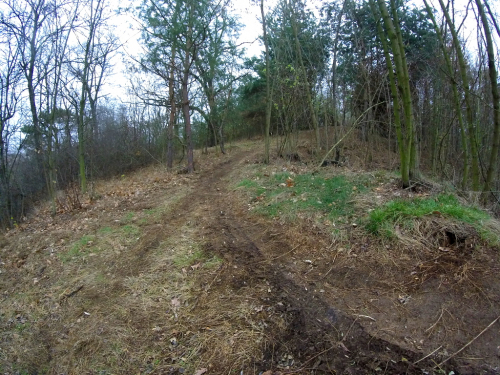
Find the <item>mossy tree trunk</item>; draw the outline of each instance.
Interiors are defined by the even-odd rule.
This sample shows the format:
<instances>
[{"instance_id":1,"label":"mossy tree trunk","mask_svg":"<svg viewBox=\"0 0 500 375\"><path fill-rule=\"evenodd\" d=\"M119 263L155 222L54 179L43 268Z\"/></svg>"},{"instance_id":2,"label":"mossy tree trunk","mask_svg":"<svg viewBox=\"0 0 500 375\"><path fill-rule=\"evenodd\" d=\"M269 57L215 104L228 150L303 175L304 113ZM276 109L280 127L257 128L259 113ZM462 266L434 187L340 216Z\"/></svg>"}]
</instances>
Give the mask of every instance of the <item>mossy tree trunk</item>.
<instances>
[{"instance_id":1,"label":"mossy tree trunk","mask_svg":"<svg viewBox=\"0 0 500 375\"><path fill-rule=\"evenodd\" d=\"M266 92L265 127L265 163L269 165L270 157L270 126L271 122L272 100L271 85L270 66L269 43L267 35L266 18L264 10L264 0L261 0L260 5L263 31L263 35L265 50L266 76Z\"/></svg>"},{"instance_id":2,"label":"mossy tree trunk","mask_svg":"<svg viewBox=\"0 0 500 375\"><path fill-rule=\"evenodd\" d=\"M454 23L451 18L443 0L438 0L453 40L453 44L456 52L458 65L462 83L462 88L464 92L466 111L466 118L469 147L470 147L471 168L472 188L474 191L478 191L480 186L479 173L479 157L476 138L476 130L473 117L472 104L469 81L467 74L467 67L466 62Z\"/></svg>"},{"instance_id":3,"label":"mossy tree trunk","mask_svg":"<svg viewBox=\"0 0 500 375\"><path fill-rule=\"evenodd\" d=\"M402 40L399 21L397 15L396 8L394 0L391 0L391 7L392 19L384 0L377 0L379 11L385 27L385 31L379 27L379 35L384 47L384 51L389 74L392 95L394 104L395 124L396 132L398 140L401 165L400 168L402 179L403 188L410 187L410 178L418 176L416 156L417 157L414 139L415 135L413 116L412 99L404 46ZM401 120L399 93L401 92L404 123ZM373 12L375 17L379 19L375 4L371 2ZM391 46L390 51L387 38ZM391 60L390 52L393 56ZM393 67L392 60L395 62Z\"/></svg>"},{"instance_id":4,"label":"mossy tree trunk","mask_svg":"<svg viewBox=\"0 0 500 375\"><path fill-rule=\"evenodd\" d=\"M498 87L498 75L495 63L495 54L493 41L489 25L487 16L485 12L484 7L480 0L475 0L483 28L485 38L488 61L488 65L492 98L493 114L493 123L494 131L489 160L483 192L482 199L485 203L492 189L493 180L497 172L498 167L497 166L498 155L500 148L500 97Z\"/></svg>"},{"instance_id":5,"label":"mossy tree trunk","mask_svg":"<svg viewBox=\"0 0 500 375\"><path fill-rule=\"evenodd\" d=\"M447 73L452 87L454 104L459 124L461 139L461 145L464 156L464 160L461 185L462 189L465 189L469 178L469 147L467 141L467 136L463 119L461 99L458 90L457 83L454 77L454 70L452 65L452 61L447 50L441 31L437 23L431 8L426 0L424 0L428 15L432 22L441 47L446 65Z\"/></svg>"}]
</instances>

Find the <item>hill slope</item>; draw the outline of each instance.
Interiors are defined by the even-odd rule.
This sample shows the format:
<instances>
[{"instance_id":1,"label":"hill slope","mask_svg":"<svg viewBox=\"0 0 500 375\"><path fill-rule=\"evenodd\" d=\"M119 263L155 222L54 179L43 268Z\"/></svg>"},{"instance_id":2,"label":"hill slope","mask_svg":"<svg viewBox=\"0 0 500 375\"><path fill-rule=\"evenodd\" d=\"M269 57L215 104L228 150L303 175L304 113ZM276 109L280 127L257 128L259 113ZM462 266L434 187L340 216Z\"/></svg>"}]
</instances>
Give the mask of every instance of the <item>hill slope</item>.
<instances>
[{"instance_id":1,"label":"hill slope","mask_svg":"<svg viewBox=\"0 0 500 375\"><path fill-rule=\"evenodd\" d=\"M262 159L260 145L243 143L231 148L227 155L202 158L193 176L172 174L156 166L97 185L95 189L101 196L94 202L85 202L82 210L64 212L52 219L41 212L16 230L1 236L1 261L0 372L7 374L210 374L279 372L283 373L414 374L447 372L500 374L500 323L496 320L500 310L500 276L497 251L480 238L476 226L458 223L440 212L431 212L410 228L396 224L393 239L374 235L364 228L367 212L396 197L431 196L431 192L415 193L398 190L394 177L385 173L357 173L341 168L312 169L303 163L287 163L279 159L269 167L256 162ZM314 194L324 187L329 196L349 190L327 205ZM340 175L345 183L342 188L329 184ZM318 206L299 208L300 202Z\"/></svg>"}]
</instances>

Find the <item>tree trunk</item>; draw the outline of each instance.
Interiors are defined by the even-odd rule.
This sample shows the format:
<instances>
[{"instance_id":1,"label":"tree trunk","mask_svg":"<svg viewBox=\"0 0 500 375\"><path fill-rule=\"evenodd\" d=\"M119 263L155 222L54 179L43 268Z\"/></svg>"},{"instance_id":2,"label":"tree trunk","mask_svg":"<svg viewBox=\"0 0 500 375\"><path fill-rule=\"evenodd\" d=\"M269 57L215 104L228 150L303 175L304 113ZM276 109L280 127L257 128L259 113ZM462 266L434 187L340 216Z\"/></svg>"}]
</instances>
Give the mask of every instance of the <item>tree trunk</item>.
<instances>
[{"instance_id":1,"label":"tree trunk","mask_svg":"<svg viewBox=\"0 0 500 375\"><path fill-rule=\"evenodd\" d=\"M185 127L187 159L187 167L188 173L194 173L194 165L191 124L189 96L188 88L190 67L191 63L191 55L193 47L192 42L193 25L192 24L192 12L193 6L191 3L188 30L186 41L184 63L184 68L182 82L182 107L185 123Z\"/></svg>"},{"instance_id":2,"label":"tree trunk","mask_svg":"<svg viewBox=\"0 0 500 375\"><path fill-rule=\"evenodd\" d=\"M466 111L466 116L468 131L468 139L470 148L471 164L472 190L478 191L480 186L479 175L479 156L477 148L476 135L476 131L473 119L472 103L470 94L469 81L467 75L467 67L458 36L456 32L454 24L447 10L443 0L438 0L451 33L458 61L459 69L462 81L462 85L464 92Z\"/></svg>"},{"instance_id":3,"label":"tree trunk","mask_svg":"<svg viewBox=\"0 0 500 375\"><path fill-rule=\"evenodd\" d=\"M265 48L266 75L266 96L265 133L264 135L265 139L265 163L269 165L270 157L270 131L271 115L272 105L271 88L270 63L269 46L268 41L265 15L264 8L264 0L261 0L260 6L261 10L263 32L263 36Z\"/></svg>"},{"instance_id":4,"label":"tree trunk","mask_svg":"<svg viewBox=\"0 0 500 375\"><path fill-rule=\"evenodd\" d=\"M469 148L467 142L467 137L464 124L460 98L457 86L457 82L454 78L454 73L450 56L449 55L440 30L427 0L424 0L425 5L429 16L432 22L442 50L446 65L452 87L454 103L459 125L461 137L462 150L464 154L464 158L463 173L461 185L462 189L465 189L468 181L469 173Z\"/></svg>"},{"instance_id":5,"label":"tree trunk","mask_svg":"<svg viewBox=\"0 0 500 375\"><path fill-rule=\"evenodd\" d=\"M492 36L487 17L482 4L480 0L476 0L476 3L483 27L486 43L488 59L488 64L491 87L493 110L494 132L486 178L483 190L482 200L485 204L492 189L493 180L497 172L497 165L498 155L500 148L500 96L498 88L498 74L496 69L494 47Z\"/></svg>"},{"instance_id":6,"label":"tree trunk","mask_svg":"<svg viewBox=\"0 0 500 375\"><path fill-rule=\"evenodd\" d=\"M176 110L175 96L174 85L175 61L176 49L174 44L172 49L171 62L169 80L169 100L170 108L169 121L167 131L167 168L172 170L173 164L173 147L174 129Z\"/></svg>"},{"instance_id":7,"label":"tree trunk","mask_svg":"<svg viewBox=\"0 0 500 375\"><path fill-rule=\"evenodd\" d=\"M298 61L302 72L306 94L307 99L313 125L314 133L315 131L316 146L317 150L321 150L321 143L319 127L313 100L305 66L302 55L302 50L298 36L298 31L297 24L295 16L295 9L292 8L291 19L295 42L295 47L298 58Z\"/></svg>"},{"instance_id":8,"label":"tree trunk","mask_svg":"<svg viewBox=\"0 0 500 375\"><path fill-rule=\"evenodd\" d=\"M403 61L401 55L402 51L396 33L394 25L391 20L387 9L383 0L377 0L379 7L392 47L392 51L396 68L396 75L394 74L394 70L385 34L379 22L378 25L378 33L383 45L386 62L388 68L390 83L391 93L393 100L394 121L400 156L400 168L402 179L403 188L410 187L410 165L411 137L413 136L412 123L408 121L407 109L408 103L411 108L411 94L409 104L404 97L405 120L405 133L403 133L403 129L401 121L399 94L396 84L396 76L404 96L408 89L404 88L405 84L405 76L403 68ZM374 14L376 18L378 13L373 0L370 3Z\"/></svg>"}]
</instances>

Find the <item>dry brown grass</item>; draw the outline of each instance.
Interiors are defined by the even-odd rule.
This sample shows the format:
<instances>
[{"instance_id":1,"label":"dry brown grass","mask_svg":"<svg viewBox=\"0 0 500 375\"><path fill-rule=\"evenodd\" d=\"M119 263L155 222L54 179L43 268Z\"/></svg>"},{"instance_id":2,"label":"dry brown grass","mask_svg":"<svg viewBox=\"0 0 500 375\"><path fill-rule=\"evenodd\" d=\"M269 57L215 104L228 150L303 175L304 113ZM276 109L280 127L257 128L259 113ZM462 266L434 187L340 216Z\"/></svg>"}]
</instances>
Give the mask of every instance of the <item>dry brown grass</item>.
<instances>
[{"instance_id":1,"label":"dry brown grass","mask_svg":"<svg viewBox=\"0 0 500 375\"><path fill-rule=\"evenodd\" d=\"M272 219L249 213L252 197L235 185L243 179L285 170L303 174L316 168L314 156L306 151L311 146L306 138L301 146L301 164L278 159L270 166L262 166L262 145L249 142L233 145L234 154L223 155L212 149L200 162L194 176L177 175L158 165L93 185L92 195L81 197L82 211L68 208L52 219L48 214L48 205L39 207L37 214L19 228L0 236L0 374L193 374L202 369L214 374L251 373L278 368L282 356L292 354L297 358L311 347L322 333L312 324L326 317L314 314L329 307L354 318L347 326L348 331L361 325L372 341L385 338L383 351L389 343L427 354L441 345L451 353L469 340L498 307L498 254L485 246L474 229L436 216L415 221L411 230L401 225L394 239L377 238L364 231L359 221L369 210L389 200L414 193L398 190L396 177L389 172L363 172L363 178L370 181L369 189L350 203L356 210L348 222L329 222L318 212ZM394 155L384 155L377 145L366 155L353 138L342 149L349 154L350 166L363 171L377 160L390 170ZM303 362L312 367L321 358L327 365L348 354L327 356L324 347ZM484 335L467 354L470 358L486 347L490 336ZM330 175L360 176L345 167L320 172ZM467 237L462 243L451 246L446 231ZM235 155L243 155L236 166L224 168ZM312 314L302 321L292 319L307 310ZM332 334L341 335L341 327L331 325ZM397 361L403 355L391 347ZM482 313L471 313L463 304ZM314 327L308 332L300 324ZM302 340L308 345L300 349Z\"/></svg>"},{"instance_id":2,"label":"dry brown grass","mask_svg":"<svg viewBox=\"0 0 500 375\"><path fill-rule=\"evenodd\" d=\"M68 206L53 219L48 215L49 205L41 206L27 224L2 236L1 273L0 369L2 373L42 373L51 374L172 373L180 369L193 374L199 366L224 368L232 363L249 363L258 356L258 349L264 339L264 328L250 322L249 317L256 313L256 306L244 299L237 304L221 295L208 295L207 280L214 280L221 271L222 261L204 252L196 220L176 217L175 209L180 202L197 187L199 175L187 176L170 173L160 166L153 166L109 180L96 182L89 196L81 197L84 211L75 211ZM227 159L212 150L210 163L202 163L200 168L211 168L211 164L223 163ZM248 145L237 146L244 150Z\"/></svg>"}]
</instances>

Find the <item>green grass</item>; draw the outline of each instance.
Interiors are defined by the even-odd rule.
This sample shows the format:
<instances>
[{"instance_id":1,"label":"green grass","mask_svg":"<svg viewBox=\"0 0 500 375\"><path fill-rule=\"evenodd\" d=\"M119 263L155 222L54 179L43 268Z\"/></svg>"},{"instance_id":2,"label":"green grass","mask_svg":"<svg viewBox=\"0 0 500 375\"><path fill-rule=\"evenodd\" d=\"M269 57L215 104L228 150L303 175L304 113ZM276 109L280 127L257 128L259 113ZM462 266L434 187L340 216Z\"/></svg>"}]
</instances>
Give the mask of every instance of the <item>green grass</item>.
<instances>
[{"instance_id":1,"label":"green grass","mask_svg":"<svg viewBox=\"0 0 500 375\"><path fill-rule=\"evenodd\" d=\"M176 255L174 259L173 258L173 262L178 268L182 268L190 266L200 261L205 258L205 254L200 250L196 250L189 252Z\"/></svg>"},{"instance_id":2,"label":"green grass","mask_svg":"<svg viewBox=\"0 0 500 375\"><path fill-rule=\"evenodd\" d=\"M253 190L257 196L259 196L265 192L266 188L261 186L254 180L245 179L238 184L237 187L243 187L249 190Z\"/></svg>"},{"instance_id":3,"label":"green grass","mask_svg":"<svg viewBox=\"0 0 500 375\"><path fill-rule=\"evenodd\" d=\"M255 211L272 217L283 216L293 219L300 213L310 213L319 212L329 219L335 219L341 216L350 216L353 212L353 207L349 203L354 194L365 189L361 181L354 182L343 176L326 177L321 175L306 174L298 175L292 175L288 173L278 173L268 177L264 177L257 180L242 180L238 186L243 187L251 191L259 203ZM292 182L287 185L287 181Z\"/></svg>"},{"instance_id":4,"label":"green grass","mask_svg":"<svg viewBox=\"0 0 500 375\"><path fill-rule=\"evenodd\" d=\"M204 268L211 269L220 267L220 266L223 262L224 261L220 258L216 256L213 256L213 257L207 260L203 265Z\"/></svg>"},{"instance_id":5,"label":"green grass","mask_svg":"<svg viewBox=\"0 0 500 375\"><path fill-rule=\"evenodd\" d=\"M95 240L95 236L86 235L82 237L82 238L72 245L68 252L59 254L60 260L64 263L68 262L84 254L89 247Z\"/></svg>"},{"instance_id":6,"label":"green grass","mask_svg":"<svg viewBox=\"0 0 500 375\"><path fill-rule=\"evenodd\" d=\"M133 212L128 212L122 219L123 222L128 222L132 221L133 217L134 219L135 213Z\"/></svg>"},{"instance_id":7,"label":"green grass","mask_svg":"<svg viewBox=\"0 0 500 375\"><path fill-rule=\"evenodd\" d=\"M140 232L140 230L137 226L131 225L126 225L122 227L121 230L126 236L131 237L135 237L139 236Z\"/></svg>"},{"instance_id":8,"label":"green grass","mask_svg":"<svg viewBox=\"0 0 500 375\"><path fill-rule=\"evenodd\" d=\"M469 224L476 228L479 232L483 234L482 224L486 221L490 220L490 216L484 212L475 208L462 205L454 195L448 194L442 194L434 197L424 198L415 198L410 200L400 199L391 201L371 212L366 223L366 228L372 233L389 237L393 237L393 229L395 225L401 225L407 227L411 227L413 220L427 215L436 214L461 222ZM487 237L488 233L483 233Z\"/></svg>"},{"instance_id":9,"label":"green grass","mask_svg":"<svg viewBox=\"0 0 500 375\"><path fill-rule=\"evenodd\" d=\"M21 333L30 326L29 325L26 321L26 323L20 323L16 324L15 329L20 333Z\"/></svg>"}]
</instances>

